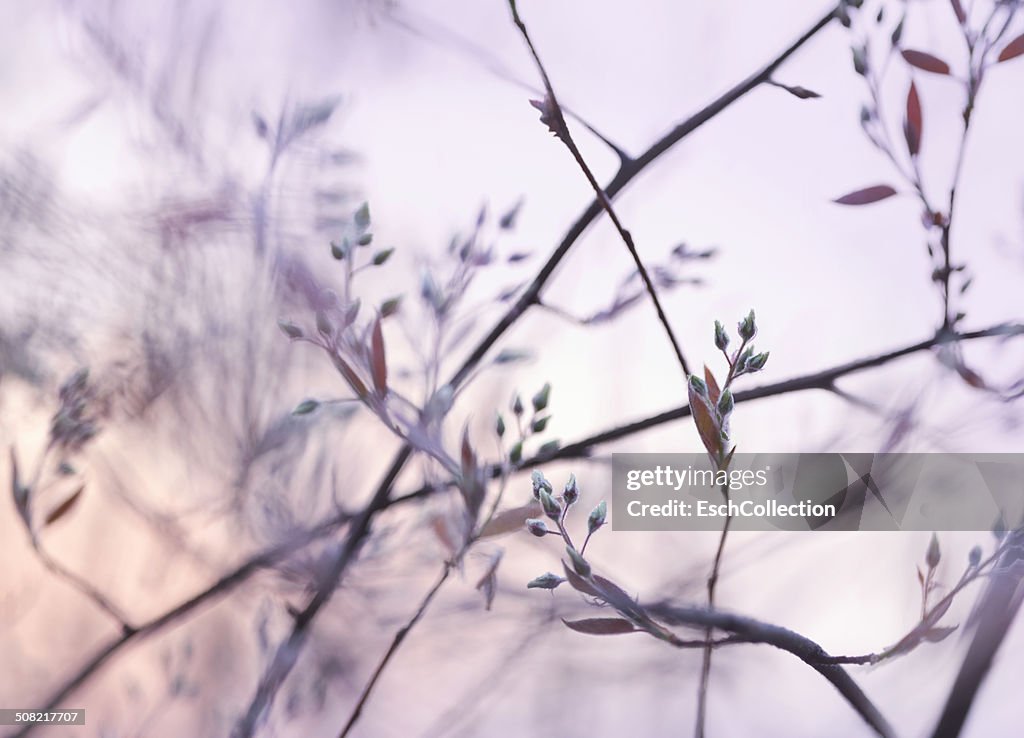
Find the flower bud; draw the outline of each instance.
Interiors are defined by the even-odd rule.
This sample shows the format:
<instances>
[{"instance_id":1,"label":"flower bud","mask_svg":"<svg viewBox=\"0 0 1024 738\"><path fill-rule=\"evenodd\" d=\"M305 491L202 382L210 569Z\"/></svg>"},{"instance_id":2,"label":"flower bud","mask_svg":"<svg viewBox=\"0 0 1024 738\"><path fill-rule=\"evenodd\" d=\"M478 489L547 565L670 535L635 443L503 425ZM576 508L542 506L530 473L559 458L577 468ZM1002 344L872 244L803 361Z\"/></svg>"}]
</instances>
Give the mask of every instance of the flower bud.
<instances>
[{"instance_id":1,"label":"flower bud","mask_svg":"<svg viewBox=\"0 0 1024 738\"><path fill-rule=\"evenodd\" d=\"M576 478L574 474L571 474L569 480L565 486L562 497L566 505L572 505L579 499L579 493Z\"/></svg>"},{"instance_id":2,"label":"flower bud","mask_svg":"<svg viewBox=\"0 0 1024 738\"><path fill-rule=\"evenodd\" d=\"M755 336L756 332L755 314L753 309L751 309L747 316L741 321L737 325L739 336L745 341L749 341Z\"/></svg>"},{"instance_id":3,"label":"flower bud","mask_svg":"<svg viewBox=\"0 0 1024 738\"><path fill-rule=\"evenodd\" d=\"M525 523L527 530L533 535L539 537L544 537L548 532L547 526L543 520L532 518L526 520Z\"/></svg>"},{"instance_id":4,"label":"flower bud","mask_svg":"<svg viewBox=\"0 0 1024 738\"><path fill-rule=\"evenodd\" d=\"M562 506L549 492L542 489L539 492L539 498L543 509L546 515L553 520L559 520L562 513Z\"/></svg>"},{"instance_id":5,"label":"flower bud","mask_svg":"<svg viewBox=\"0 0 1024 738\"><path fill-rule=\"evenodd\" d=\"M566 580L558 575L548 572L532 580L527 584L527 588L535 588L553 590Z\"/></svg>"},{"instance_id":6,"label":"flower bud","mask_svg":"<svg viewBox=\"0 0 1024 738\"><path fill-rule=\"evenodd\" d=\"M720 396L717 409L720 416L723 418L727 417L732 411L734 407L734 399L730 389L726 388L722 392Z\"/></svg>"},{"instance_id":7,"label":"flower bud","mask_svg":"<svg viewBox=\"0 0 1024 738\"><path fill-rule=\"evenodd\" d=\"M728 345L730 339L724 327L717 319L714 324L714 339L716 347L724 352Z\"/></svg>"},{"instance_id":8,"label":"flower bud","mask_svg":"<svg viewBox=\"0 0 1024 738\"><path fill-rule=\"evenodd\" d=\"M573 567L577 574L584 577L590 576L592 569L589 563L571 546L567 546L566 549L572 563Z\"/></svg>"},{"instance_id":9,"label":"flower bud","mask_svg":"<svg viewBox=\"0 0 1024 738\"><path fill-rule=\"evenodd\" d=\"M604 525L607 513L607 506L605 501L601 501L593 510L588 517L588 531L591 535Z\"/></svg>"}]
</instances>

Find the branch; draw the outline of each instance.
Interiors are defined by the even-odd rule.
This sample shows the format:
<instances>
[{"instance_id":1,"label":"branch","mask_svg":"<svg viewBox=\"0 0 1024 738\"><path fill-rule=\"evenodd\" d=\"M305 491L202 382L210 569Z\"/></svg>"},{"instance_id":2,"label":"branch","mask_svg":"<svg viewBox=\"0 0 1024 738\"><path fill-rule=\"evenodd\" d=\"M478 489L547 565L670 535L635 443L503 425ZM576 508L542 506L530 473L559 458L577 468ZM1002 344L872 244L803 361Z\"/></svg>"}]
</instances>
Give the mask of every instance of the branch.
<instances>
[{"instance_id":1,"label":"branch","mask_svg":"<svg viewBox=\"0 0 1024 738\"><path fill-rule=\"evenodd\" d=\"M519 30L534 60L542 79L546 93L544 101L532 103L542 111L541 119L567 147L593 190L600 207L609 217L634 261L635 265L654 306L659 320L671 344L685 379L690 373L688 365L658 297L655 286L638 252L630 232L623 226L612 206L610 201L583 157L568 128L560 105L546 70L523 22L519 16L515 0L509 0L514 22Z\"/></svg>"},{"instance_id":2,"label":"branch","mask_svg":"<svg viewBox=\"0 0 1024 738\"><path fill-rule=\"evenodd\" d=\"M878 735L888 738L894 735L893 729L877 708L841 666L826 663L830 656L820 645L802 635L783 627L764 623L747 617L701 608L676 607L668 603L659 603L647 607L648 612L670 625L683 625L704 628L715 628L741 637L749 642L767 644L791 653L826 678Z\"/></svg>"},{"instance_id":3,"label":"branch","mask_svg":"<svg viewBox=\"0 0 1024 738\"><path fill-rule=\"evenodd\" d=\"M289 544L269 550L248 561L203 592L106 646L46 700L46 709L52 709L83 684L102 666L131 642L172 624L198 606L232 590L259 570L272 567L312 541L340 527L341 521L333 524L329 522L309 531L309 538L295 545ZM831 10L771 61L666 133L637 158L625 161L603 191L612 200L635 178L671 148L761 84L765 83L780 66L829 24L835 16L835 10ZM472 351L449 382L455 388L463 383L507 330L518 321L529 308L536 304L543 289L571 248L603 211L596 198L578 217L524 292ZM349 550L354 550L369 533L373 516L391 505L425 496L417 493L390 500L390 489L411 454L411 448L406 444L396 455L370 501L354 521L346 536L344 549L324 585L337 584L350 560ZM311 621L326 599L305 617ZM15 735L27 735L33 726L28 725ZM685 416L681 414L661 422Z\"/></svg>"}]
</instances>

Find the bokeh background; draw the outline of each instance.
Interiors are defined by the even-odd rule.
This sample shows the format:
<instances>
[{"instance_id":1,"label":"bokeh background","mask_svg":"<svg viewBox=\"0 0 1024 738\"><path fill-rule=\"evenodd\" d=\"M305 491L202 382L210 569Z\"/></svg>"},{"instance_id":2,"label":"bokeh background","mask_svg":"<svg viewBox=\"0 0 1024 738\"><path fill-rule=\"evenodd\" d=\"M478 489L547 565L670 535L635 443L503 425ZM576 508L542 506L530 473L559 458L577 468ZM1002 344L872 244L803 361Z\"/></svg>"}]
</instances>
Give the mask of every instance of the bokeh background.
<instances>
[{"instance_id":1,"label":"bokeh background","mask_svg":"<svg viewBox=\"0 0 1024 738\"><path fill-rule=\"evenodd\" d=\"M341 278L328 246L363 200L370 202L375 243L397 249L386 265L360 273L356 290L366 306L403 293L402 309L385 324L393 376L414 397L422 393L422 275L446 270L452 236L469 234L483 211L481 238L503 257L477 275L439 370L449 375L507 306L497 296L529 279L593 195L566 151L536 120L537 74L503 2L343 0L298 2L6 2L0 3L0 445L15 449L22 473L39 461L61 381L86 365L102 399L101 433L36 503L46 511L84 483L76 508L39 533L46 550L139 622L163 613L252 554L367 498L399 444L370 414L337 404L300 418L290 412L305 397L343 397L346 389L320 352L285 340L275 322L282 316L310 325L320 290ZM916 205L910 197L849 209L830 200L857 187L893 180L892 168L860 132L859 111L867 93L849 61L852 32L834 23L803 48L775 77L823 95L804 101L762 85L648 168L615 203L647 262L675 265L681 282L664 294L668 315L692 363L722 369L711 339L714 319L731 324L753 306L770 363L745 386L781 380L931 338L942 317ZM673 735L691 730L700 657L639 636L591 638L565 630L557 619L591 612L574 594L526 592L524 582L558 565L558 546L518 533L482 545L441 595L385 674L355 733L368 736ZM827 4L722 2L525 2L521 6L562 102L632 154L768 60L825 12ZM606 218L587 231L550 283L543 299L499 344L530 358L486 369L457 400L446 425L454 445L465 422L484 456L494 455L493 413L550 381L553 418L543 438L566 442L685 403L685 384L647 301L595 325L572 321L608 308L633 266ZM336 534L118 655L66 702L87 710L89 725L38 734L115 736L228 735L320 564L332 552ZM718 595L722 607L793 628L837 653L875 652L896 641L917 621L920 598L914 568L924 557L928 534L732 535ZM973 387L928 351L841 380L856 402L820 390L741 404L732 434L744 451L1020 451L1021 405ZM335 735L393 633L415 609L446 554L433 529L454 502L442 495L386 513L331 603L261 729L261 736ZM958 203L955 248L975 277L960 303L967 329L1022 319L1024 256L1023 60L993 69L978 103ZM0 707L32 707L118 632L109 617L42 564L8 495L0 516L3 583L0 587ZM709 733L722 736L866 735L867 729L827 683L795 658L767 647L739 646L716 652L709 702ZM642 596L701 602L716 534L604 532L590 548L594 563ZM904 736L928 735L963 656L966 640L956 636L855 676ZM962 89L947 78L918 74L926 124L921 166L939 194L953 172ZM593 458L546 468L556 485L575 471L588 508L609 494L611 451L694 451L701 441L684 419L595 450ZM1024 636L1015 628L974 706L965 736L1008 736L1020 733L1019 668ZM907 10L905 42L955 61L963 55L954 17L944 1L887 2L887 29ZM965 345L965 358L990 386L1013 389L1024 373L1021 342L990 340ZM972 545L994 546L990 533L942 533L941 578L955 582ZM603 181L615 173L616 157L572 120L582 151ZM487 612L474 586L499 545L504 550L494 607ZM437 472L416 462L399 479L398 491L412 491ZM511 505L528 500L529 478L519 475L506 492ZM887 94L898 109L909 78L897 69ZM672 252L681 242L712 257L673 263ZM288 125L298 133L282 147L259 132ZM946 616L962 622L979 590L974 588ZM515 229L499 229L497 219L519 203Z\"/></svg>"}]
</instances>

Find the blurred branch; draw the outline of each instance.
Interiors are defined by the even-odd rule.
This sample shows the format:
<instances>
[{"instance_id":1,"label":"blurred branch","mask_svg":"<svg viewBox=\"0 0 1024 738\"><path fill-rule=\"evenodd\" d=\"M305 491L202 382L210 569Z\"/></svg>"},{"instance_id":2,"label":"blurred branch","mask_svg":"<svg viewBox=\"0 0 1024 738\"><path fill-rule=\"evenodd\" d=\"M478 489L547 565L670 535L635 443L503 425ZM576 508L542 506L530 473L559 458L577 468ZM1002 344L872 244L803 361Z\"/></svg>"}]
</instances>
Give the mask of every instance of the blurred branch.
<instances>
[{"instance_id":1,"label":"blurred branch","mask_svg":"<svg viewBox=\"0 0 1024 738\"><path fill-rule=\"evenodd\" d=\"M813 641L791 630L745 617L708 609L676 606L669 603L659 603L646 607L648 612L666 624L718 629L740 637L751 643L768 644L792 654L819 673L829 681L878 735L885 737L894 736L893 730L879 710L841 666L829 663L830 656L822 647Z\"/></svg>"},{"instance_id":2,"label":"blurred branch","mask_svg":"<svg viewBox=\"0 0 1024 738\"><path fill-rule=\"evenodd\" d=\"M1024 554L1020 546L1024 538L1019 531L1009 535L1008 540L1015 540L1018 545L1002 547L998 570L992 573L989 586L982 596L975 612L974 634L960 669L951 688L936 728L932 734L932 738L956 738L960 733L983 681L989 673L996 655L1020 609L1024 595Z\"/></svg>"}]
</instances>

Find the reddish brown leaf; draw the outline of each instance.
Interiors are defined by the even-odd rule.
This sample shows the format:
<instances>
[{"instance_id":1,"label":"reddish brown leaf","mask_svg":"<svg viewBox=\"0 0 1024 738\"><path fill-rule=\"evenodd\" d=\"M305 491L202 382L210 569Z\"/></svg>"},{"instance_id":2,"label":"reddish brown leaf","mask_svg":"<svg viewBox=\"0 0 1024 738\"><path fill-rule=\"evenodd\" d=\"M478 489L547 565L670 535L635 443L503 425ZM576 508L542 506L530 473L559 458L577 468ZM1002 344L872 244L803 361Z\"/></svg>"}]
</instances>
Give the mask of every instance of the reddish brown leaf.
<instances>
[{"instance_id":1,"label":"reddish brown leaf","mask_svg":"<svg viewBox=\"0 0 1024 738\"><path fill-rule=\"evenodd\" d=\"M371 340L371 363L372 379L376 393L383 398L387 393L387 369L385 351L380 316L375 321L373 328Z\"/></svg>"},{"instance_id":2,"label":"reddish brown leaf","mask_svg":"<svg viewBox=\"0 0 1024 738\"><path fill-rule=\"evenodd\" d=\"M1004 62L1015 58L1024 54L1024 34L1021 34L1009 42L1006 47L1002 50L998 56L998 62Z\"/></svg>"},{"instance_id":3,"label":"reddish brown leaf","mask_svg":"<svg viewBox=\"0 0 1024 738\"><path fill-rule=\"evenodd\" d=\"M943 75L949 75L951 70L948 64L942 60L928 53L909 49L901 51L902 56L907 63L919 69L933 73Z\"/></svg>"},{"instance_id":4,"label":"reddish brown leaf","mask_svg":"<svg viewBox=\"0 0 1024 738\"><path fill-rule=\"evenodd\" d=\"M909 152L912 156L916 156L920 150L921 138L923 131L923 120L920 99L915 85L912 80L908 93L906 105L906 115L904 131Z\"/></svg>"},{"instance_id":5,"label":"reddish brown leaf","mask_svg":"<svg viewBox=\"0 0 1024 738\"><path fill-rule=\"evenodd\" d=\"M629 621L619 618L590 618L573 621L563 619L563 623L572 630L582 633L594 635L612 635L630 633L637 630Z\"/></svg>"},{"instance_id":6,"label":"reddish brown leaf","mask_svg":"<svg viewBox=\"0 0 1024 738\"><path fill-rule=\"evenodd\" d=\"M539 517L541 513L541 506L537 501L530 504L505 510L495 515L487 524L480 533L481 538L496 536L518 531L524 530L525 521L529 518Z\"/></svg>"},{"instance_id":7,"label":"reddish brown leaf","mask_svg":"<svg viewBox=\"0 0 1024 738\"><path fill-rule=\"evenodd\" d=\"M44 525L50 525L69 513L79 500L84 489L84 485L77 488L72 494L59 505L52 510L44 519Z\"/></svg>"},{"instance_id":8,"label":"reddish brown leaf","mask_svg":"<svg viewBox=\"0 0 1024 738\"><path fill-rule=\"evenodd\" d=\"M704 366L704 375L706 384L708 388L709 397L712 405L717 406L720 395L720 389L715 378L706 363Z\"/></svg>"},{"instance_id":9,"label":"reddish brown leaf","mask_svg":"<svg viewBox=\"0 0 1024 738\"><path fill-rule=\"evenodd\" d=\"M335 366L359 398L364 398L368 395L368 390L363 382L351 367L337 352L332 350L330 356Z\"/></svg>"},{"instance_id":10,"label":"reddish brown leaf","mask_svg":"<svg viewBox=\"0 0 1024 738\"><path fill-rule=\"evenodd\" d=\"M706 398L697 393L690 382L689 387L689 405L702 442L709 453L716 459L721 455L721 435Z\"/></svg>"},{"instance_id":11,"label":"reddish brown leaf","mask_svg":"<svg viewBox=\"0 0 1024 738\"><path fill-rule=\"evenodd\" d=\"M838 198L833 201L838 204L849 205L853 206L871 204L885 199L897 194L896 190L892 187L888 185L876 185L852 192Z\"/></svg>"}]
</instances>

